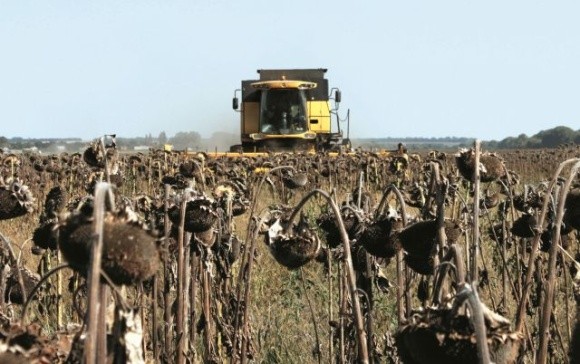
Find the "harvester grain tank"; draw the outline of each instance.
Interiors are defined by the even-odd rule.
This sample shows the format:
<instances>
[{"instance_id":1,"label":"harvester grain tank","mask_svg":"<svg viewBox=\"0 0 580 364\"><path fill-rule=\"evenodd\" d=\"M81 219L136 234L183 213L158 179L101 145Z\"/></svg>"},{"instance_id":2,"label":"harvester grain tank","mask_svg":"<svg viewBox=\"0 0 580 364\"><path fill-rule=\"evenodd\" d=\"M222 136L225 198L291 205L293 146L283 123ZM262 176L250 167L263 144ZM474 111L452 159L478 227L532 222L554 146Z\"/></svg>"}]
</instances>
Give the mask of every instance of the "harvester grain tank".
<instances>
[{"instance_id":1,"label":"harvester grain tank","mask_svg":"<svg viewBox=\"0 0 580 364\"><path fill-rule=\"evenodd\" d=\"M241 144L232 146L231 152L298 151L336 151L350 148L350 142L348 138L349 123L348 112L346 117L347 135L343 137L338 114L338 107L341 100L341 91L336 88L329 89L328 81L325 77L327 69L261 69L257 71L260 76L259 80L243 80L240 89L236 90L233 101L233 108L240 112ZM238 95L241 91L241 106ZM335 120L333 125L333 115Z\"/></svg>"}]
</instances>

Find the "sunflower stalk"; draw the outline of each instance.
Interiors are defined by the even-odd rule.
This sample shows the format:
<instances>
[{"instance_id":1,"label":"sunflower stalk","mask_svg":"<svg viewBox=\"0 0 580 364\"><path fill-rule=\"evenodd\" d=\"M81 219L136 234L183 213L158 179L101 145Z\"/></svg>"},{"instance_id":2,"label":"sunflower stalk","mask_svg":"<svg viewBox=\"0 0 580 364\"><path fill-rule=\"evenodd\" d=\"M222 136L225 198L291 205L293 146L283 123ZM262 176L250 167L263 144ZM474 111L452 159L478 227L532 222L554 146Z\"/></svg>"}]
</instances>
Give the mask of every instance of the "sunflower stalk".
<instances>
[{"instance_id":1,"label":"sunflower stalk","mask_svg":"<svg viewBox=\"0 0 580 364\"><path fill-rule=\"evenodd\" d=\"M171 353L173 333L172 326L172 314L171 309L172 305L171 298L171 268L172 262L168 259L163 261L164 281L164 319L165 323L164 328L164 357L169 357ZM170 231L170 223L168 211L169 209L170 185L166 184L164 186L164 240L166 243L169 239Z\"/></svg>"},{"instance_id":2,"label":"sunflower stalk","mask_svg":"<svg viewBox=\"0 0 580 364\"><path fill-rule=\"evenodd\" d=\"M315 189L305 195L292 212L288 220L285 230L289 229L294 219L309 199L316 195L320 195L325 198L332 209L340 232L344 250L344 257L348 282L349 289L352 301L354 319L357 333L358 347L358 360L361 364L365 364L369 362L366 331L364 325L364 319L362 313L356 285L356 276L353 267L350 242L341 217L340 210L334 201L326 191Z\"/></svg>"},{"instance_id":3,"label":"sunflower stalk","mask_svg":"<svg viewBox=\"0 0 580 364\"><path fill-rule=\"evenodd\" d=\"M396 255L397 294L397 313L398 323L400 324L405 320L405 316L410 314L410 310L405 310L405 301L407 301L407 306L409 306L408 297L406 294L405 285L407 273L404 261L404 254L402 250L399 250ZM382 196L379 204L375 212L375 217L378 217L383 211L385 206L388 202L388 198L391 193L394 194L398 203L403 224L403 228L407 226L407 218L406 207L403 196L397 186L392 184L386 188ZM407 300L402 300L404 296Z\"/></svg>"},{"instance_id":4,"label":"sunflower stalk","mask_svg":"<svg viewBox=\"0 0 580 364\"><path fill-rule=\"evenodd\" d=\"M96 241L92 244L90 264L88 279L88 288L89 292L88 299L88 333L84 353L85 360L87 364L105 363L106 359L106 331L102 332L102 323L100 322L104 315L106 307L103 304L102 294L100 276L102 257L102 251L104 235L104 220L105 214L106 198L109 197L114 210L114 199L110 193L111 186L109 183L99 182L95 188L95 206L93 214L94 221L93 225Z\"/></svg>"},{"instance_id":5,"label":"sunflower stalk","mask_svg":"<svg viewBox=\"0 0 580 364\"><path fill-rule=\"evenodd\" d=\"M540 336L539 344L537 352L537 363L542 364L546 363L548 358L548 347L550 320L552 316L553 302L557 270L556 266L557 258L559 251L559 241L561 226L563 218L565 201L567 193L580 167L580 161L576 161L571 170L569 175L561 189L557 207L557 211L554 230L552 233L552 245L550 246L548 266L548 275L545 287L545 295L544 304L542 308L541 319L539 330ZM542 231L538 231L535 235L540 235ZM540 228L543 225L539 223Z\"/></svg>"},{"instance_id":6,"label":"sunflower stalk","mask_svg":"<svg viewBox=\"0 0 580 364\"><path fill-rule=\"evenodd\" d=\"M456 297L452 311L456 311L461 304L466 300L471 310L471 314L470 319L472 320L477 339L476 346L477 348L478 364L487 364L491 363L488 345L487 335L482 305L476 290L470 285L464 283L458 287L459 291Z\"/></svg>"},{"instance_id":7,"label":"sunflower stalk","mask_svg":"<svg viewBox=\"0 0 580 364\"><path fill-rule=\"evenodd\" d=\"M240 268L237 279L236 294L236 300L238 303L235 308L234 325L234 331L233 348L230 360L233 363L237 362L238 334L241 325L243 328L243 334L241 339L242 343L242 354L241 361L244 362L246 333L246 324L247 312L249 304L250 288L251 275L256 247L256 240L259 228L263 222L262 220L257 226L253 226L251 217L246 230L246 235L245 239L246 243L242 255L242 260L240 264ZM252 201L249 213L253 218L259 195L263 185L269 177L273 173L279 170L286 169L294 170L293 166L279 166L271 169L262 177L253 195ZM240 306L244 307L243 317L240 321ZM244 289L244 299L242 302L242 289ZM249 240L252 231L254 232L252 240Z\"/></svg>"},{"instance_id":8,"label":"sunflower stalk","mask_svg":"<svg viewBox=\"0 0 580 364\"><path fill-rule=\"evenodd\" d=\"M532 281L535 269L535 262L539 249L541 233L537 231L533 239L531 246L531 251L528 257L526 276L524 283L522 286L522 291L516 315L515 331L521 331L525 322L525 313L532 285ZM537 221L537 226L543 226L548 210L548 205L550 201L550 194L557 181L563 168L570 164L580 162L580 158L572 158L561 163L556 170L549 184L545 195L544 196L540 216Z\"/></svg>"},{"instance_id":9,"label":"sunflower stalk","mask_svg":"<svg viewBox=\"0 0 580 364\"><path fill-rule=\"evenodd\" d=\"M475 165L473 177L474 184L473 185L474 194L473 199L473 220L472 222L473 226L472 241L470 251L472 252L471 257L470 270L470 281L478 281L478 256L480 243L479 240L479 210L480 188L480 152L481 142L477 138L474 143L475 155Z\"/></svg>"},{"instance_id":10,"label":"sunflower stalk","mask_svg":"<svg viewBox=\"0 0 580 364\"><path fill-rule=\"evenodd\" d=\"M176 364L184 364L186 359L185 355L187 348L185 311L186 307L185 302L186 273L185 262L185 229L184 229L186 209L190 196L188 188L183 192L180 205L180 209L178 231L178 248L177 271L177 302L176 325L176 335L177 339L176 350Z\"/></svg>"}]
</instances>

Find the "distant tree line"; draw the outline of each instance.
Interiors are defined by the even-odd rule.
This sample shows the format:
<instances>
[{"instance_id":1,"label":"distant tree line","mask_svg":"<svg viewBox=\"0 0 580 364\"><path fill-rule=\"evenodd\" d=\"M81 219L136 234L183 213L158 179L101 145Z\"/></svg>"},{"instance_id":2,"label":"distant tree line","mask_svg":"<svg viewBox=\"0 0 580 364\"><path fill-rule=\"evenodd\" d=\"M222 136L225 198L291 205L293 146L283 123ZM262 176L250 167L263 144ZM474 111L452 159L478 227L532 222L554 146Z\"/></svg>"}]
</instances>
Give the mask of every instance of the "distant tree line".
<instances>
[{"instance_id":1,"label":"distant tree line","mask_svg":"<svg viewBox=\"0 0 580 364\"><path fill-rule=\"evenodd\" d=\"M194 131L180 132L169 138L163 130L157 137L147 133L144 137L129 137L117 136L117 145L122 149L129 150L149 148L160 149L166 144L172 145L174 149L180 150L186 149L208 151L227 151L231 145L239 143L239 135L225 132L214 132L210 138L202 138L200 134ZM532 136L521 134L516 137L508 137L500 141L483 141L487 149L553 148L566 144L580 144L580 130L574 130L565 126L559 126L554 128L542 131ZM411 150L440 149L448 148L469 147L473 145L474 139L459 137L431 138L411 138L377 138L353 139L353 146L368 149L395 149L398 143L403 143ZM37 149L47 153L52 153L64 151L71 152L77 152L85 149L89 141L78 138L50 138L38 139L17 137L9 138L0 135L0 148L11 150Z\"/></svg>"},{"instance_id":2,"label":"distant tree line","mask_svg":"<svg viewBox=\"0 0 580 364\"><path fill-rule=\"evenodd\" d=\"M534 135L529 137L525 134L521 134L516 137L508 137L499 141L482 141L485 145L486 149L522 149L545 148L553 148L567 144L575 144L580 145L580 129L576 131L566 126L559 126L551 129L541 131ZM353 139L353 145L363 148L378 149L395 149L398 143L404 143L408 149L413 150L442 149L450 148L469 147L473 146L474 138L448 137L444 138L380 138L358 139Z\"/></svg>"},{"instance_id":3,"label":"distant tree line","mask_svg":"<svg viewBox=\"0 0 580 364\"><path fill-rule=\"evenodd\" d=\"M576 131L566 126L559 126L554 128L542 131L530 137L525 134L521 134L516 137L509 137L499 141L491 141L486 143L489 149L494 149L539 148L552 148L567 144L576 144L580 145L580 129Z\"/></svg>"}]
</instances>

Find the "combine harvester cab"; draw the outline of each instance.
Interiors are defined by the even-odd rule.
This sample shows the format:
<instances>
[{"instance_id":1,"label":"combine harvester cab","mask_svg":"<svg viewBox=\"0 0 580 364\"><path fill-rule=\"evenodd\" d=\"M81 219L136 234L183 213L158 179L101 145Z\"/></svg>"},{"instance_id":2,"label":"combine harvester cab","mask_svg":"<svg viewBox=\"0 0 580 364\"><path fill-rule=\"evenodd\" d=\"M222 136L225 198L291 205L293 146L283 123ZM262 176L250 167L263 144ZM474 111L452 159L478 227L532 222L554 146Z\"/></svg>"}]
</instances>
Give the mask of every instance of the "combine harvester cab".
<instances>
[{"instance_id":1,"label":"combine harvester cab","mask_svg":"<svg viewBox=\"0 0 580 364\"><path fill-rule=\"evenodd\" d=\"M334 88L329 91L328 80L323 77L327 69L292 69L290 70L258 70L260 80L243 80L241 89L236 91L233 101L233 108L240 112L241 144L232 146L230 152L256 153L261 152L305 151L309 152L330 151L338 151L351 148L348 136L348 126L349 120L347 112L347 137L343 137L337 112L341 97L340 90ZM336 115L336 126L333 132L332 114ZM237 95L241 91L241 106ZM334 104L331 108L331 99Z\"/></svg>"}]
</instances>

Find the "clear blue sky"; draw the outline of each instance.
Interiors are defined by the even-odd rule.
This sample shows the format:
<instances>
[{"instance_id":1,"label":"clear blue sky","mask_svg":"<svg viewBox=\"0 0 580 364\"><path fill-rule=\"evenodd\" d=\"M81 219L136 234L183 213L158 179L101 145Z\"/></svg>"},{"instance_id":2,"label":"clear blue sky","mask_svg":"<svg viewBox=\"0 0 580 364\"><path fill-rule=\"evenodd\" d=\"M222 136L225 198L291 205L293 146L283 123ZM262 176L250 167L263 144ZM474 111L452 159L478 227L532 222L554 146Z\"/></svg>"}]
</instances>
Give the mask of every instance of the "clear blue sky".
<instances>
[{"instance_id":1,"label":"clear blue sky","mask_svg":"<svg viewBox=\"0 0 580 364\"><path fill-rule=\"evenodd\" d=\"M258 68L327 68L331 85L342 89L341 111L351 110L351 137L430 137L463 136L489 140L524 134L530 135L562 124L580 130L580 1L505 0L471 1L467 0L443 1L235 0L0 0L0 137L80 137L88 140L109 133L129 137L166 132L169 137L180 131L196 131L206 138L216 131L238 132L238 114L231 109L231 98L241 79L254 79Z\"/></svg>"}]
</instances>

